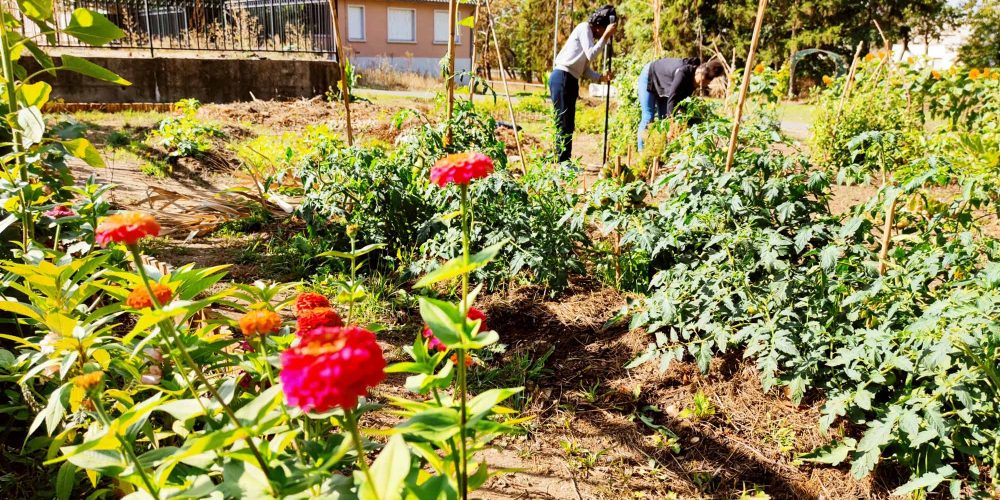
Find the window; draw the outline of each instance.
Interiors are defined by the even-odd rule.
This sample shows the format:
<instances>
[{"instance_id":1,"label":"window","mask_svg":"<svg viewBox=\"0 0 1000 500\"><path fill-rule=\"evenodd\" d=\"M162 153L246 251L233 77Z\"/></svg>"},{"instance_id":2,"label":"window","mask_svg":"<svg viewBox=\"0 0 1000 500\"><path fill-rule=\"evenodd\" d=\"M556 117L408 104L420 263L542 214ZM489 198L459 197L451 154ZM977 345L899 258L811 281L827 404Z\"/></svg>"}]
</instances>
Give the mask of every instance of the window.
<instances>
[{"instance_id":1,"label":"window","mask_svg":"<svg viewBox=\"0 0 1000 500\"><path fill-rule=\"evenodd\" d=\"M443 44L447 43L449 28L449 20L448 11L440 10L434 10L434 43L439 44ZM456 26L456 35L455 42L460 43L461 26Z\"/></svg>"},{"instance_id":2,"label":"window","mask_svg":"<svg viewBox=\"0 0 1000 500\"><path fill-rule=\"evenodd\" d=\"M393 42L416 42L415 13L415 9L393 8L388 8L388 41Z\"/></svg>"},{"instance_id":3,"label":"window","mask_svg":"<svg viewBox=\"0 0 1000 500\"><path fill-rule=\"evenodd\" d=\"M347 37L349 41L363 41L366 39L365 20L365 13L364 6L356 5L348 5L348 16Z\"/></svg>"}]
</instances>

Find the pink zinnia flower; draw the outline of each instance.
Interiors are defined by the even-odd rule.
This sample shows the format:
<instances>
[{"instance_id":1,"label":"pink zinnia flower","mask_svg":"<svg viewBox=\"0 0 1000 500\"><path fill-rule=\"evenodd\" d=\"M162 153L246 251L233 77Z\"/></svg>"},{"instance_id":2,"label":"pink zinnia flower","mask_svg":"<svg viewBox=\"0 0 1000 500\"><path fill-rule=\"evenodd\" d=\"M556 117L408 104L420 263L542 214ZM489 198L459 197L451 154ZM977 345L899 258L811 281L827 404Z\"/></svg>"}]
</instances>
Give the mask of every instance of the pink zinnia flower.
<instances>
[{"instance_id":1,"label":"pink zinnia flower","mask_svg":"<svg viewBox=\"0 0 1000 500\"><path fill-rule=\"evenodd\" d=\"M437 161L432 168L430 176L431 181L444 188L449 182L461 185L466 185L474 179L484 178L494 171L494 163L489 157L481 153L471 152L449 155Z\"/></svg>"},{"instance_id":2,"label":"pink zinnia flower","mask_svg":"<svg viewBox=\"0 0 1000 500\"><path fill-rule=\"evenodd\" d=\"M74 216L77 215L72 209L64 205L58 205L44 213L47 217L58 219L59 218Z\"/></svg>"},{"instance_id":3,"label":"pink zinnia flower","mask_svg":"<svg viewBox=\"0 0 1000 500\"><path fill-rule=\"evenodd\" d=\"M422 333L424 337L428 339L428 349L431 350L446 351L448 348L438 339L434 335L430 327L425 325L425 327ZM485 323L486 317L482 311L474 307L470 307L467 318L474 321L477 320L481 320L480 331L484 331L488 330Z\"/></svg>"},{"instance_id":4,"label":"pink zinnia flower","mask_svg":"<svg viewBox=\"0 0 1000 500\"><path fill-rule=\"evenodd\" d=\"M300 408L304 411L324 412L338 407L346 410L355 409L359 397L367 394L369 388L376 386L384 380L386 362L372 332L359 327L320 327L308 333L297 346L285 350L281 355L282 370L280 376L287 403Z\"/></svg>"}]
</instances>

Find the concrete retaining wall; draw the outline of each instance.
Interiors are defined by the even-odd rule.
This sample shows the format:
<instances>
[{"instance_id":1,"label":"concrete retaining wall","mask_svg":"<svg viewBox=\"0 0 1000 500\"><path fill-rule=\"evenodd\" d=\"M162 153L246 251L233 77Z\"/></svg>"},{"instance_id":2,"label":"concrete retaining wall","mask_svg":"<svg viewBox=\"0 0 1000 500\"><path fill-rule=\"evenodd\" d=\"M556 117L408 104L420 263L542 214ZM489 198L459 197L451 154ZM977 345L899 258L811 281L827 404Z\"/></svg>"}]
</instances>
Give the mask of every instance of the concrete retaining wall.
<instances>
[{"instance_id":1,"label":"concrete retaining wall","mask_svg":"<svg viewBox=\"0 0 1000 500\"><path fill-rule=\"evenodd\" d=\"M95 58L89 60L111 70L132 82L131 86L120 86L63 70L55 78L46 74L41 78L53 85L52 99L61 99L67 102L93 103L156 102L170 103L185 98L194 98L205 103L221 103L262 99L313 97L322 94L339 81L339 67L331 61L279 60L178 59L174 58ZM26 60L29 74L39 69L32 60Z\"/></svg>"}]
</instances>

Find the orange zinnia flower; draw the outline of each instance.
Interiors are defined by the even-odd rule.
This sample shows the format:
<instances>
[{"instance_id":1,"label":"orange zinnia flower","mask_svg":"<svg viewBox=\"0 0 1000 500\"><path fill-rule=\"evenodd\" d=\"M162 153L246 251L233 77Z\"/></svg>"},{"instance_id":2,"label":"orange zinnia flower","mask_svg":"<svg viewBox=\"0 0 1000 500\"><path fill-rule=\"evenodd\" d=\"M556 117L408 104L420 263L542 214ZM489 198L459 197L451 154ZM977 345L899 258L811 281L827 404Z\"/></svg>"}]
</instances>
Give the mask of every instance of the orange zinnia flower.
<instances>
[{"instance_id":1,"label":"orange zinnia flower","mask_svg":"<svg viewBox=\"0 0 1000 500\"><path fill-rule=\"evenodd\" d=\"M279 315L272 311L268 310L258 310L254 311L250 311L239 320L241 330L245 336L249 337L258 335L262 336L277 332L281 326L281 319Z\"/></svg>"},{"instance_id":2,"label":"orange zinnia flower","mask_svg":"<svg viewBox=\"0 0 1000 500\"><path fill-rule=\"evenodd\" d=\"M969 77L971 80L975 80L979 78L981 73L979 69L977 68L973 68L969 73Z\"/></svg>"},{"instance_id":3,"label":"orange zinnia flower","mask_svg":"<svg viewBox=\"0 0 1000 500\"><path fill-rule=\"evenodd\" d=\"M757 64L754 69L754 73L757 74L761 74L765 71L766 67L762 64Z\"/></svg>"},{"instance_id":4,"label":"orange zinnia flower","mask_svg":"<svg viewBox=\"0 0 1000 500\"><path fill-rule=\"evenodd\" d=\"M86 391L98 385L102 381L104 373L103 371L95 371L74 377L72 381L74 385Z\"/></svg>"},{"instance_id":5,"label":"orange zinnia flower","mask_svg":"<svg viewBox=\"0 0 1000 500\"><path fill-rule=\"evenodd\" d=\"M871 53L869 53L865 55L864 60L865 62L869 62L873 60L875 56Z\"/></svg>"},{"instance_id":6,"label":"orange zinnia flower","mask_svg":"<svg viewBox=\"0 0 1000 500\"><path fill-rule=\"evenodd\" d=\"M941 74L940 72L936 70L932 70L931 73L932 78L936 80L940 80L942 75Z\"/></svg>"},{"instance_id":7,"label":"orange zinnia flower","mask_svg":"<svg viewBox=\"0 0 1000 500\"><path fill-rule=\"evenodd\" d=\"M319 327L339 327L343 326L343 322L338 314L332 308L326 307L320 307L301 312L297 318L298 334L303 337Z\"/></svg>"},{"instance_id":8,"label":"orange zinnia flower","mask_svg":"<svg viewBox=\"0 0 1000 500\"><path fill-rule=\"evenodd\" d=\"M295 307L296 314L301 314L306 311L317 308L326 307L330 307L330 301L324 296L314 292L303 292L296 298Z\"/></svg>"},{"instance_id":9,"label":"orange zinnia flower","mask_svg":"<svg viewBox=\"0 0 1000 500\"><path fill-rule=\"evenodd\" d=\"M826 75L825 74L822 78L823 84L827 86L831 85L833 83L833 79L830 77Z\"/></svg>"},{"instance_id":10,"label":"orange zinnia flower","mask_svg":"<svg viewBox=\"0 0 1000 500\"><path fill-rule=\"evenodd\" d=\"M136 309L143 309L153 307L153 303L145 286L140 285L133 289L130 293L126 300L126 304L130 307ZM173 293L169 287L156 283L151 283L150 286L155 296L158 303L162 306L171 300Z\"/></svg>"},{"instance_id":11,"label":"orange zinnia flower","mask_svg":"<svg viewBox=\"0 0 1000 500\"><path fill-rule=\"evenodd\" d=\"M95 235L96 241L102 248L113 242L134 245L145 236L158 236L160 232L160 226L153 216L137 211L130 211L112 215L106 218L98 225Z\"/></svg>"}]
</instances>

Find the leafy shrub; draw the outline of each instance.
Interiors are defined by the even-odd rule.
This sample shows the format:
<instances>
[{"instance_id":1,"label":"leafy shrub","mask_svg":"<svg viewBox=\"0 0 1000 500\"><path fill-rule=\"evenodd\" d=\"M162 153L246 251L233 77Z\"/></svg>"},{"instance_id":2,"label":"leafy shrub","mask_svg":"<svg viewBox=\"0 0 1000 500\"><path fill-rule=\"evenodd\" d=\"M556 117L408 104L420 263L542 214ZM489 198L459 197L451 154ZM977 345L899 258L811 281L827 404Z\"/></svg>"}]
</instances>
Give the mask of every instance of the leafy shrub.
<instances>
[{"instance_id":1,"label":"leafy shrub","mask_svg":"<svg viewBox=\"0 0 1000 500\"><path fill-rule=\"evenodd\" d=\"M169 156L174 157L198 157L212 150L212 139L224 137L223 132L217 127L194 117L201 104L195 99L185 99L178 102L175 106L182 116L163 119L150 135L150 139L157 145L166 149Z\"/></svg>"},{"instance_id":2,"label":"leafy shrub","mask_svg":"<svg viewBox=\"0 0 1000 500\"><path fill-rule=\"evenodd\" d=\"M657 273L650 282L650 295L633 306L632 327L646 327L656 338L633 365L658 359L661 369L690 354L705 371L713 355L737 349L757 363L765 389L784 385L793 401L800 401L811 387L825 390L822 425L824 430L843 418L861 435L852 434L805 458L828 463L851 461L853 474L863 478L883 459L891 459L911 469L911 481L897 489L900 494L947 484L953 493L962 490L962 479L996 481L998 468L996 438L1000 433L997 380L992 362L1000 348L1000 339L992 329L1000 247L990 238L977 238L972 210L991 210L997 184L989 179L970 179L960 198L949 202L937 202L923 189L936 172L930 171L899 188L889 186L843 219L832 216L827 205L829 180L823 172L812 172L805 159L785 157L766 148L742 147L731 172L723 169L725 126L710 123L694 126L677 141L680 149L674 154L675 171L665 176L661 184L671 195L652 210L666 258L652 260ZM883 259L881 230L892 205L893 225L900 234L892 239ZM954 465L971 459L990 472L986 475Z\"/></svg>"},{"instance_id":3,"label":"leafy shrub","mask_svg":"<svg viewBox=\"0 0 1000 500\"><path fill-rule=\"evenodd\" d=\"M427 178L430 168L437 159L457 149L480 151L496 159L497 173L471 187L477 202L477 217L471 231L472 245L486 247L508 239L511 243L500 251L493 266L477 270L476 277L495 287L523 272L532 280L557 290L565 286L571 273L583 270L576 253L579 245L586 241L583 229L562 220L575 204L575 196L570 194L573 177L566 172L551 169L542 161L532 164L525 175L517 177L506 170L505 146L495 135L494 119L465 106L459 106L453 123L454 138L446 147L443 127L427 125L401 138L401 146L391 153L377 147L342 148L339 143L322 143L314 154L308 155L298 171L306 193L300 211L314 234L332 234L341 239L348 225L356 226L363 240L387 246L381 255L415 274L433 269L462 252L460 227L454 217L459 204L456 193L434 189Z\"/></svg>"}]
</instances>

